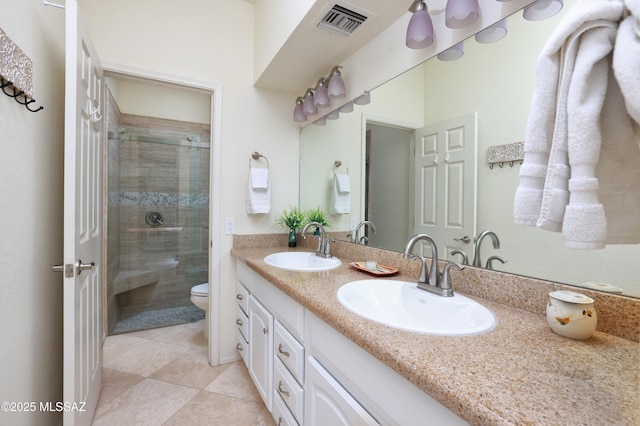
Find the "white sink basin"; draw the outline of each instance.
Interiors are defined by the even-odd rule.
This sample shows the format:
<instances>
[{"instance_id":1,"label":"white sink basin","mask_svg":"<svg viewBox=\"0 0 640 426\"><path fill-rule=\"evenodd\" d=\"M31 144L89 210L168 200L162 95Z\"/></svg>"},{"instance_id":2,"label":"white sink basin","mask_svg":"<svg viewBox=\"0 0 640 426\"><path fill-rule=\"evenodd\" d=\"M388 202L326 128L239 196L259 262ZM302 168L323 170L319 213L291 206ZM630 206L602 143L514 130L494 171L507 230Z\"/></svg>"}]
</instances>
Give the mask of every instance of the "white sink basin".
<instances>
[{"instance_id":1,"label":"white sink basin","mask_svg":"<svg viewBox=\"0 0 640 426\"><path fill-rule=\"evenodd\" d=\"M478 334L491 330L495 326L496 322L494 315L485 307L473 300L457 293L452 297L445 297L432 294L417 288L417 284L403 281L385 280L378 279L354 281L344 285L337 291L337 296L341 304L353 312L368 319L396 328L416 332L455 336Z\"/></svg>"},{"instance_id":2,"label":"white sink basin","mask_svg":"<svg viewBox=\"0 0 640 426\"><path fill-rule=\"evenodd\" d=\"M279 252L267 256L263 259L267 264L287 270L311 272L324 271L338 268L342 262L336 258L323 258L312 253L306 252Z\"/></svg>"}]
</instances>

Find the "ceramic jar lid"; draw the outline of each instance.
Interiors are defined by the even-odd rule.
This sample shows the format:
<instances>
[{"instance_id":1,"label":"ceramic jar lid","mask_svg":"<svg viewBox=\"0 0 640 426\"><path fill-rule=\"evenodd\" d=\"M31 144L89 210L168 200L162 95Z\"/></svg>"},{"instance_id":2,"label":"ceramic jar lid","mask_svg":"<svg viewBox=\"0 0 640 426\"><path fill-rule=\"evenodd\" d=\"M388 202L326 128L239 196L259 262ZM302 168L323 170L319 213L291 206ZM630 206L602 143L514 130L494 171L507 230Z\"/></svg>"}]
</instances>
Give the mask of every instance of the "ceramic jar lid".
<instances>
[{"instance_id":1,"label":"ceramic jar lid","mask_svg":"<svg viewBox=\"0 0 640 426\"><path fill-rule=\"evenodd\" d=\"M576 292L564 290L559 290L561 291L556 291L549 293L549 296L555 299L571 303L586 304L591 304L595 301L591 298L582 294Z\"/></svg>"}]
</instances>

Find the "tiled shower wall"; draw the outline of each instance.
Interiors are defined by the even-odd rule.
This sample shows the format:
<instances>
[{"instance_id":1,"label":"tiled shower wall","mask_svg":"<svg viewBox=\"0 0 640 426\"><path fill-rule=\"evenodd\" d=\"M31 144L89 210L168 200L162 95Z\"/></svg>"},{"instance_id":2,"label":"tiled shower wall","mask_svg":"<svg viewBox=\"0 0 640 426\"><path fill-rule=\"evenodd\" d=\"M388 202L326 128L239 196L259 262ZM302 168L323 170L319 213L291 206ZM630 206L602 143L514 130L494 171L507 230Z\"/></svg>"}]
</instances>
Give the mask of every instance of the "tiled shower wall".
<instances>
[{"instance_id":1,"label":"tiled shower wall","mask_svg":"<svg viewBox=\"0 0 640 426\"><path fill-rule=\"evenodd\" d=\"M208 280L209 163L209 125L119 114L118 126L110 130L126 129L125 134L141 134L181 141L184 145L189 135L194 145L183 146L124 140L110 140L110 163L114 161L118 166L109 166L110 173L118 172L119 178L109 189L109 239L113 238L113 244L109 244L108 253L118 258L109 262L109 283L112 289L108 294L109 310L120 316L169 307L190 306L190 287ZM156 228L146 224L145 215L150 211L161 212L164 223ZM109 326L111 331L116 321L110 313ZM117 255L111 246L117 244Z\"/></svg>"}]
</instances>

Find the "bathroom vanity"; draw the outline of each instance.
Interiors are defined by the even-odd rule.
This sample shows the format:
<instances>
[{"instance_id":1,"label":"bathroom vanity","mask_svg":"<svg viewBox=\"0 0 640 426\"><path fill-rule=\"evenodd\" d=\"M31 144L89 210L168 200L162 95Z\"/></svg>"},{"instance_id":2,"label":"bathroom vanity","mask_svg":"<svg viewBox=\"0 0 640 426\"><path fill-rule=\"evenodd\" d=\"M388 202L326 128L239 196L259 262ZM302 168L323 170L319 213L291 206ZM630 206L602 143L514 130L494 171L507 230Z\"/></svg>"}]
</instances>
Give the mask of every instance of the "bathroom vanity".
<instances>
[{"instance_id":1,"label":"bathroom vanity","mask_svg":"<svg viewBox=\"0 0 640 426\"><path fill-rule=\"evenodd\" d=\"M333 253L342 260L342 267L326 272L304 272L286 271L264 263L264 256L288 249L281 247L235 247L232 252L237 261L237 334L238 349L260 393L277 424L303 425L349 424L425 424L425 418L432 424L636 424L640 421L639 406L638 361L640 357L640 345L634 341L598 331L587 341L570 340L551 332L544 315L544 303L534 312L466 293L491 310L497 319L497 326L489 332L468 336L440 336L401 331L362 318L343 307L337 300L336 292L345 283L370 277L348 266L349 262L362 261L362 248L341 250L337 243ZM396 261L402 273L392 278L414 282L418 273L413 264ZM454 274L453 289L465 288L465 275ZM393 262L395 253L384 262ZM297 251L312 251L303 247Z\"/></svg>"}]
</instances>

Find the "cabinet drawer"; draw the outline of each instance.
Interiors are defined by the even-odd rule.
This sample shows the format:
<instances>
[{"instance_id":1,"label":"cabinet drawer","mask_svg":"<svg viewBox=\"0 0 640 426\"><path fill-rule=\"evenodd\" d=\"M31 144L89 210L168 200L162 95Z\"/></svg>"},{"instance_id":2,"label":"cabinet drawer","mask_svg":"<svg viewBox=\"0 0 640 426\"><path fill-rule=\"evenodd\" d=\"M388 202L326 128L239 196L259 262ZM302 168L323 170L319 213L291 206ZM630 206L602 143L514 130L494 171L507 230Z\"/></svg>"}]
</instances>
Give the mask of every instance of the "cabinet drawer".
<instances>
[{"instance_id":1,"label":"cabinet drawer","mask_svg":"<svg viewBox=\"0 0 640 426\"><path fill-rule=\"evenodd\" d=\"M274 339L274 352L299 383L304 383L304 347L296 340L280 322L276 321Z\"/></svg>"},{"instance_id":2,"label":"cabinet drawer","mask_svg":"<svg viewBox=\"0 0 640 426\"><path fill-rule=\"evenodd\" d=\"M236 348L240 355L246 367L247 365L248 368L248 344L245 339L239 331L236 331Z\"/></svg>"},{"instance_id":3,"label":"cabinet drawer","mask_svg":"<svg viewBox=\"0 0 640 426\"><path fill-rule=\"evenodd\" d=\"M303 421L304 407L304 394L303 389L279 360L278 358L274 362L274 393L279 395L285 403L297 421L301 423Z\"/></svg>"},{"instance_id":4,"label":"cabinet drawer","mask_svg":"<svg viewBox=\"0 0 640 426\"><path fill-rule=\"evenodd\" d=\"M246 342L248 340L248 323L249 323L247 315L245 314L239 306L236 306L236 317L235 321L236 327L237 332L239 332Z\"/></svg>"},{"instance_id":5,"label":"cabinet drawer","mask_svg":"<svg viewBox=\"0 0 640 426\"><path fill-rule=\"evenodd\" d=\"M248 313L248 306L249 292L240 282L236 282L236 301L237 305L241 308L245 315Z\"/></svg>"},{"instance_id":6,"label":"cabinet drawer","mask_svg":"<svg viewBox=\"0 0 640 426\"><path fill-rule=\"evenodd\" d=\"M291 413L282 399L279 395L275 395L274 400L274 405L272 413L273 418L277 426L298 426L298 424Z\"/></svg>"}]
</instances>

